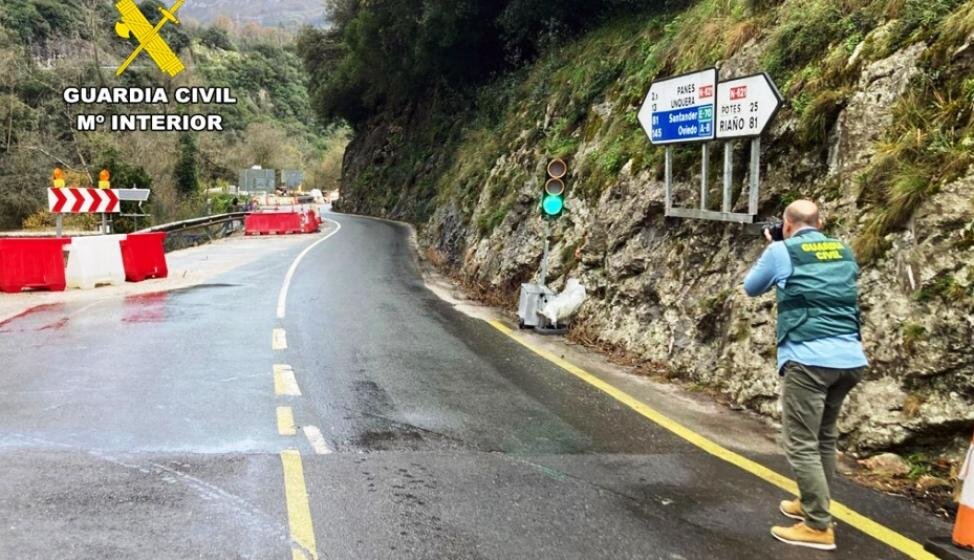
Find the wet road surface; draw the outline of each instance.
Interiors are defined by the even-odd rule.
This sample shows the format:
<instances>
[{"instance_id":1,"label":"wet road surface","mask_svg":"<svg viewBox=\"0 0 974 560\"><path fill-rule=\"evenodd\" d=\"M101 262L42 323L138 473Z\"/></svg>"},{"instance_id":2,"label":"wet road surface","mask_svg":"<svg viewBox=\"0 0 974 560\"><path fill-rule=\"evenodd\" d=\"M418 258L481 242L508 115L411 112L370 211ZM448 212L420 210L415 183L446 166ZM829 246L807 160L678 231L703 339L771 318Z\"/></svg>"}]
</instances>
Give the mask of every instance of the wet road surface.
<instances>
[{"instance_id":1,"label":"wet road surface","mask_svg":"<svg viewBox=\"0 0 974 560\"><path fill-rule=\"evenodd\" d=\"M0 325L0 558L271 558L312 557L343 559L423 558L800 559L808 558L893 559L905 556L852 528L839 525L839 553L822 553L779 545L767 534L771 524L787 522L776 511L781 491L685 442L519 345L484 322L462 314L427 290L414 262L406 228L386 222L332 215L342 229L310 250L294 274L282 320L275 313L282 281L302 247L290 248L194 288L84 304L43 306ZM943 531L945 526L902 502L843 483L837 498L916 540ZM755 458L787 474L779 456ZM288 448L300 452L298 472L283 454Z\"/></svg>"}]
</instances>

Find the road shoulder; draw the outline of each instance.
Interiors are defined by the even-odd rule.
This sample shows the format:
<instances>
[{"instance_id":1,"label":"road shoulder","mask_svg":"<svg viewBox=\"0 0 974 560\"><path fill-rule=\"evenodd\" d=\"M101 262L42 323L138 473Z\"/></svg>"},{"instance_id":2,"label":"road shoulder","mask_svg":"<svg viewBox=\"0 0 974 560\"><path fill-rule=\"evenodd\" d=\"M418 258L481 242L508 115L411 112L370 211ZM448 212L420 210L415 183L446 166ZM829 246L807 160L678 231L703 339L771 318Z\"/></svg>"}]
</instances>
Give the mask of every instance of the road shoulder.
<instances>
[{"instance_id":1,"label":"road shoulder","mask_svg":"<svg viewBox=\"0 0 974 560\"><path fill-rule=\"evenodd\" d=\"M658 381L611 362L605 355L557 337L542 336L528 330L518 330L512 318L503 310L480 303L468 297L462 288L421 259L413 231L412 236L416 257L428 288L436 295L464 314L484 321L545 359L632 408L648 419L715 456L783 490L782 496L797 491L778 445L779 426L771 420L746 411L731 410L704 393L694 392L675 384ZM913 558L933 558L923 549L922 542L928 537L949 533L949 524L906 500L881 494L847 481L837 491L846 504L836 502L834 512L843 522Z\"/></svg>"}]
</instances>

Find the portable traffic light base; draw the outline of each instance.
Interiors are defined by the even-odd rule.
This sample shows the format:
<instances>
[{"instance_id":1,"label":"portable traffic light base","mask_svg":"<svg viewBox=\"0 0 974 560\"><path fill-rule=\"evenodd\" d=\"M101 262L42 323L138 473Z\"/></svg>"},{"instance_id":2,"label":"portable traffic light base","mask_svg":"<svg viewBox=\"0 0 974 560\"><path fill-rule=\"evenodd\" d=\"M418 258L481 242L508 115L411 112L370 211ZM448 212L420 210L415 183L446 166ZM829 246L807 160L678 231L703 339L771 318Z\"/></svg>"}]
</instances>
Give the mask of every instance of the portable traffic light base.
<instances>
[{"instance_id":1,"label":"portable traffic light base","mask_svg":"<svg viewBox=\"0 0 974 560\"><path fill-rule=\"evenodd\" d=\"M518 328L535 328L545 325L546 318L540 312L546 304L549 298L556 294L546 286L548 268L549 246L550 225L546 219L543 230L544 240L544 247L540 269L538 283L522 284L520 293L518 309Z\"/></svg>"},{"instance_id":2,"label":"portable traffic light base","mask_svg":"<svg viewBox=\"0 0 974 560\"><path fill-rule=\"evenodd\" d=\"M544 246L538 283L522 284L520 293L518 309L518 325L519 329L532 328L539 334L557 335L566 333L567 329L552 325L550 320L540 313L548 301L556 295L551 289L547 287L548 264L550 248L550 221L545 219L543 232L544 238Z\"/></svg>"},{"instance_id":3,"label":"portable traffic light base","mask_svg":"<svg viewBox=\"0 0 974 560\"><path fill-rule=\"evenodd\" d=\"M520 329L531 328L536 328L542 326L546 319L540 312L547 303L548 300L555 295L553 291L541 284L522 284L520 294L518 308L518 325Z\"/></svg>"}]
</instances>

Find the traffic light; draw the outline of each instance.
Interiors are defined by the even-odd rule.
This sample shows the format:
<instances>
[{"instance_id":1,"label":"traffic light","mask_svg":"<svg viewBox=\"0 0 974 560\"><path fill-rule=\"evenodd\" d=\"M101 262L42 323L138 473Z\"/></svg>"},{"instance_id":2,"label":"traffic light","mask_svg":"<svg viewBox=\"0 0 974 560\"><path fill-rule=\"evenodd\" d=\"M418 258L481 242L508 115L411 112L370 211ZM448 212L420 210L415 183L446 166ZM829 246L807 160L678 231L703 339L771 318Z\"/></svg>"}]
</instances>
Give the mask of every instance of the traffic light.
<instances>
[{"instance_id":1,"label":"traffic light","mask_svg":"<svg viewBox=\"0 0 974 560\"><path fill-rule=\"evenodd\" d=\"M99 175L98 188L101 189L106 190L111 188L110 180L111 176L110 172L106 169L103 169Z\"/></svg>"},{"instance_id":2,"label":"traffic light","mask_svg":"<svg viewBox=\"0 0 974 560\"><path fill-rule=\"evenodd\" d=\"M564 213L566 186L564 179L568 169L566 164L563 160L556 158L551 161L547 167L548 179L544 186L544 191L541 206L543 216L547 219L556 219Z\"/></svg>"}]
</instances>

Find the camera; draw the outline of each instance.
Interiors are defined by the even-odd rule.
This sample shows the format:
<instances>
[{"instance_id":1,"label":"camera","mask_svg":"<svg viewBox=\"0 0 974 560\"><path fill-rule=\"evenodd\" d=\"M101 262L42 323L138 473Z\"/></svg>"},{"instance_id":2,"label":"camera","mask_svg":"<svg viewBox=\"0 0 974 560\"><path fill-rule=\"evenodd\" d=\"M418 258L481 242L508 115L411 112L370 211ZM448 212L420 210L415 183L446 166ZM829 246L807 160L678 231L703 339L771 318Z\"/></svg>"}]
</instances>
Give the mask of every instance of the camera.
<instances>
[{"instance_id":1,"label":"camera","mask_svg":"<svg viewBox=\"0 0 974 560\"><path fill-rule=\"evenodd\" d=\"M784 241L783 223L779 221L771 221L773 222L768 222L762 225L762 233L768 232L772 240L775 241Z\"/></svg>"}]
</instances>

